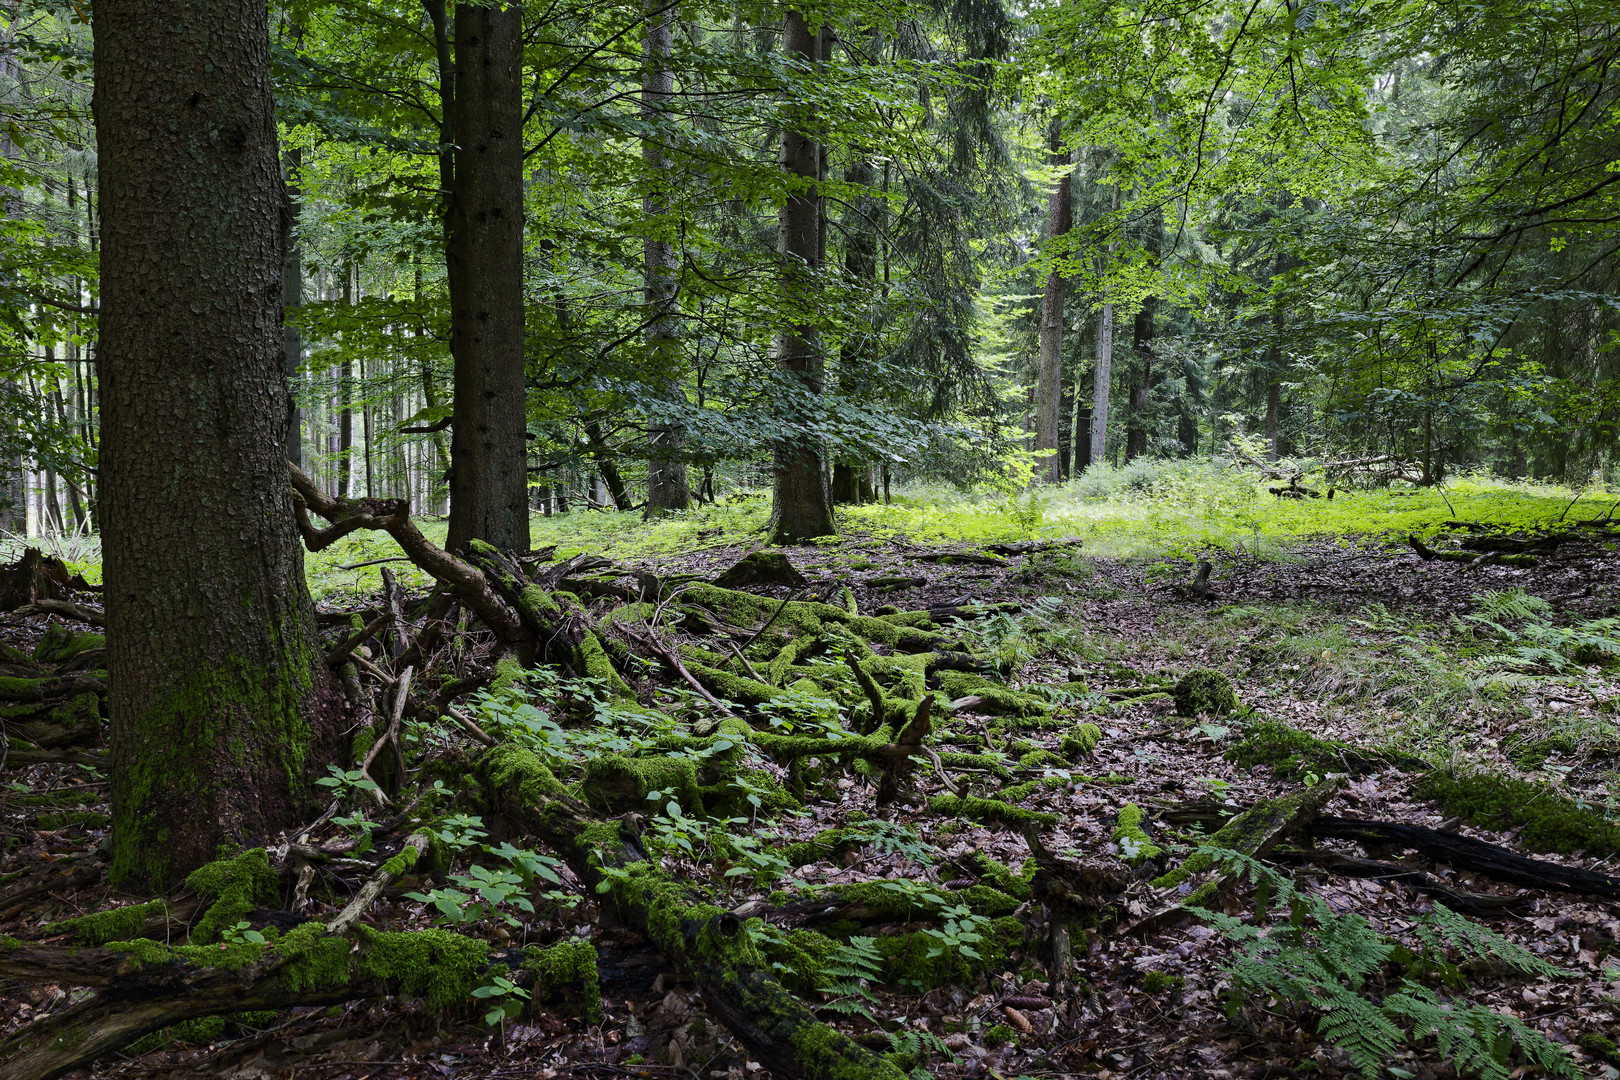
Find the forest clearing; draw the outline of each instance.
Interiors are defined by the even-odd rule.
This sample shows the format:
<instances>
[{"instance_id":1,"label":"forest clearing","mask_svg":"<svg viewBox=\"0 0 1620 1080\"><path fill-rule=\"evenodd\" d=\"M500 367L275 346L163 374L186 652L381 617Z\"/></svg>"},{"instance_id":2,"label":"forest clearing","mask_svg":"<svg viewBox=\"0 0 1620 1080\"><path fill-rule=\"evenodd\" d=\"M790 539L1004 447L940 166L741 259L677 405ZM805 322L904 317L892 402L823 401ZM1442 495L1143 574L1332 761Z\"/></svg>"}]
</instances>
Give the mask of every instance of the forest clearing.
<instances>
[{"instance_id":1,"label":"forest clearing","mask_svg":"<svg viewBox=\"0 0 1620 1080\"><path fill-rule=\"evenodd\" d=\"M1620 29L1613 0L846 0L757 5L698 0L0 0L0 992L0 1079L707 1080L1620 1077Z\"/></svg>"}]
</instances>

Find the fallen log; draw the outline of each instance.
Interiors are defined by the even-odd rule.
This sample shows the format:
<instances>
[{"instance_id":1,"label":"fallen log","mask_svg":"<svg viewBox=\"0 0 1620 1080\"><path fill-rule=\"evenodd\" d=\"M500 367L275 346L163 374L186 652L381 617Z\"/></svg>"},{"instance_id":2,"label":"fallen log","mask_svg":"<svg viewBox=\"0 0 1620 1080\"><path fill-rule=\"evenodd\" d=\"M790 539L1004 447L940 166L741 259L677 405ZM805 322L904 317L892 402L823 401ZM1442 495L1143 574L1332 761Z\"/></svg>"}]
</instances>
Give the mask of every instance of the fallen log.
<instances>
[{"instance_id":1,"label":"fallen log","mask_svg":"<svg viewBox=\"0 0 1620 1080\"><path fill-rule=\"evenodd\" d=\"M1446 883L1422 871L1396 863L1379 860L1356 858L1327 850L1326 849L1277 849L1272 854L1273 860L1290 865L1315 866L1330 873L1342 876L1393 882L1415 891L1427 893L1458 912L1481 918L1500 917L1527 908L1532 898L1528 896L1501 896L1468 890Z\"/></svg>"},{"instance_id":2,"label":"fallen log","mask_svg":"<svg viewBox=\"0 0 1620 1080\"><path fill-rule=\"evenodd\" d=\"M713 904L705 895L666 876L623 822L604 818L568 795L562 784L533 753L511 747L499 747L481 756L475 767L491 810L520 831L538 838L562 856L582 882L604 890L625 921L653 942L669 961L685 969L716 1016L763 1066L775 1074L807 1080L832 1080L857 1075L873 1080L904 1080L904 1072L820 1020L778 982L743 919Z\"/></svg>"},{"instance_id":3,"label":"fallen log","mask_svg":"<svg viewBox=\"0 0 1620 1080\"><path fill-rule=\"evenodd\" d=\"M1358 843L1410 848L1427 857L1504 882L1532 887L1601 897L1612 900L1620 899L1620 878L1603 873L1524 857L1497 845L1442 830L1400 823L1326 816L1314 818L1306 827L1308 835L1352 840Z\"/></svg>"}]
</instances>

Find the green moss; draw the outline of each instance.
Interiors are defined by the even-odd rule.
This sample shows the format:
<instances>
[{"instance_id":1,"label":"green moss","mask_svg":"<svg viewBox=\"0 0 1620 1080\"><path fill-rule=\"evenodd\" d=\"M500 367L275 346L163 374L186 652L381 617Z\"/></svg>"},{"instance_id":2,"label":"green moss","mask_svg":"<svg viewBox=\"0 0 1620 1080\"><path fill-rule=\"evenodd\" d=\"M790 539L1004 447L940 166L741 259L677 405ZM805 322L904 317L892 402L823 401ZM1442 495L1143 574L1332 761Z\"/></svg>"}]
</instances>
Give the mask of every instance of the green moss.
<instances>
[{"instance_id":1,"label":"green moss","mask_svg":"<svg viewBox=\"0 0 1620 1080\"><path fill-rule=\"evenodd\" d=\"M1019 765L1024 768L1044 768L1048 767L1065 768L1068 763L1062 756L1049 750L1043 749L1034 749L1022 755L1019 760Z\"/></svg>"},{"instance_id":2,"label":"green moss","mask_svg":"<svg viewBox=\"0 0 1620 1080\"><path fill-rule=\"evenodd\" d=\"M271 646L255 657L229 657L216 664L191 666L141 716L129 718L128 733L143 749L114 780L112 882L158 891L172 887L176 869L168 823L155 810L180 792L188 803L206 807L220 797L221 790L239 785L248 766L256 772L258 786L270 790L282 785L290 798L301 798L308 790L307 762L313 736L310 721L315 669L324 666L297 623L272 622L266 629ZM208 829L225 831L225 823L210 823Z\"/></svg>"},{"instance_id":3,"label":"green moss","mask_svg":"<svg viewBox=\"0 0 1620 1080\"><path fill-rule=\"evenodd\" d=\"M1134 803L1127 803L1118 813L1116 826L1111 835L1111 840L1121 848L1121 857L1134 867L1163 854L1163 849L1154 843L1141 826L1147 815Z\"/></svg>"},{"instance_id":4,"label":"green moss","mask_svg":"<svg viewBox=\"0 0 1620 1080\"><path fill-rule=\"evenodd\" d=\"M968 796L964 797L946 794L933 797L929 803L930 810L936 813L969 819L985 824L998 824L1020 826L1027 824L1055 825L1059 818L1054 814L1031 810L998 800Z\"/></svg>"},{"instance_id":5,"label":"green moss","mask_svg":"<svg viewBox=\"0 0 1620 1080\"><path fill-rule=\"evenodd\" d=\"M1063 755L1071 760L1090 755L1101 741L1102 735L1101 729L1093 722L1081 722L1063 737L1061 747Z\"/></svg>"},{"instance_id":6,"label":"green moss","mask_svg":"<svg viewBox=\"0 0 1620 1080\"><path fill-rule=\"evenodd\" d=\"M167 912L167 904L160 899L148 903L126 906L50 924L43 929L47 937L71 933L78 943L98 947L108 942L135 938L148 920L164 916Z\"/></svg>"},{"instance_id":7,"label":"green moss","mask_svg":"<svg viewBox=\"0 0 1620 1080\"><path fill-rule=\"evenodd\" d=\"M99 633L85 632L75 632L60 624L53 624L46 628L45 634L36 645L33 654L34 660L41 663L61 665L90 650L104 648L106 644L105 636Z\"/></svg>"},{"instance_id":8,"label":"green moss","mask_svg":"<svg viewBox=\"0 0 1620 1080\"><path fill-rule=\"evenodd\" d=\"M93 811L75 810L38 815L36 826L43 831L55 831L71 827L83 827L95 829L105 829L111 821L107 814Z\"/></svg>"},{"instance_id":9,"label":"green moss","mask_svg":"<svg viewBox=\"0 0 1620 1080\"><path fill-rule=\"evenodd\" d=\"M797 928L783 933L763 937L760 943L762 953L776 969L780 981L789 990L802 995L814 994L826 983L826 966L838 950L839 943L826 935L809 929Z\"/></svg>"},{"instance_id":10,"label":"green moss","mask_svg":"<svg viewBox=\"0 0 1620 1080\"><path fill-rule=\"evenodd\" d=\"M420 857L420 852L415 846L406 845L395 855L386 861L381 868L384 873L396 879L405 874L415 867Z\"/></svg>"},{"instance_id":11,"label":"green moss","mask_svg":"<svg viewBox=\"0 0 1620 1080\"><path fill-rule=\"evenodd\" d=\"M1146 973L1142 981L1142 989L1148 994L1156 996L1181 989L1185 984L1185 978L1181 976L1173 976L1161 971L1154 970Z\"/></svg>"},{"instance_id":12,"label":"green moss","mask_svg":"<svg viewBox=\"0 0 1620 1080\"><path fill-rule=\"evenodd\" d=\"M605 754L587 762L582 783L583 794L595 805L616 811L645 809L648 793L659 791L676 800L686 812L697 814L703 813L703 802L698 784L697 763L693 758L675 755L646 758L633 758L620 754Z\"/></svg>"},{"instance_id":13,"label":"green moss","mask_svg":"<svg viewBox=\"0 0 1620 1080\"><path fill-rule=\"evenodd\" d=\"M186 886L200 896L215 901L191 929L190 941L205 945L219 940L222 931L244 918L253 908L262 904L275 905L279 899L279 879L269 865L265 849L255 847L231 858L218 860L197 869L186 880Z\"/></svg>"},{"instance_id":14,"label":"green moss","mask_svg":"<svg viewBox=\"0 0 1620 1080\"><path fill-rule=\"evenodd\" d=\"M1579 1036L1576 1041L1577 1045L1590 1052L1604 1056L1614 1057L1620 1050L1614 1039L1596 1032L1589 1032Z\"/></svg>"},{"instance_id":15,"label":"green moss","mask_svg":"<svg viewBox=\"0 0 1620 1080\"><path fill-rule=\"evenodd\" d=\"M45 687L57 680L49 678L0 677L0 699L13 701L36 702L44 697Z\"/></svg>"},{"instance_id":16,"label":"green moss","mask_svg":"<svg viewBox=\"0 0 1620 1080\"><path fill-rule=\"evenodd\" d=\"M1203 715L1215 716L1237 711L1239 704L1231 679L1222 672L1212 669L1194 669L1183 676L1174 689L1177 715L1188 717Z\"/></svg>"},{"instance_id":17,"label":"green moss","mask_svg":"<svg viewBox=\"0 0 1620 1080\"><path fill-rule=\"evenodd\" d=\"M397 983L402 993L424 997L431 1007L445 1008L464 1003L488 964L489 944L481 940L440 929L393 932L377 931L356 923L355 930L363 946L356 967L364 975Z\"/></svg>"},{"instance_id":18,"label":"green moss","mask_svg":"<svg viewBox=\"0 0 1620 1080\"><path fill-rule=\"evenodd\" d=\"M988 771L1000 779L1010 779L1014 773L1007 767L1005 759L999 755L952 752L940 752L941 765L949 769L980 769Z\"/></svg>"},{"instance_id":19,"label":"green moss","mask_svg":"<svg viewBox=\"0 0 1620 1080\"><path fill-rule=\"evenodd\" d=\"M611 698L635 700L634 693L613 665L601 642L593 632L587 632L576 648L577 658L576 666L582 675L602 681Z\"/></svg>"},{"instance_id":20,"label":"green moss","mask_svg":"<svg viewBox=\"0 0 1620 1080\"><path fill-rule=\"evenodd\" d=\"M1592 855L1610 855L1620 850L1620 825L1594 808L1579 805L1550 786L1486 774L1456 774L1435 771L1422 779L1415 787L1416 795L1439 802L1449 814L1462 816L1473 826L1497 830L1519 828L1518 841L1533 851L1567 854L1581 849Z\"/></svg>"},{"instance_id":21,"label":"green moss","mask_svg":"<svg viewBox=\"0 0 1620 1080\"><path fill-rule=\"evenodd\" d=\"M1325 740L1274 721L1262 721L1247 727L1243 740L1229 748L1224 755L1227 760L1246 768L1261 765L1270 766L1282 776L1293 776L1308 770L1320 773L1345 772L1360 775L1390 767L1414 764L1413 758L1364 750L1338 740Z\"/></svg>"},{"instance_id":22,"label":"green moss","mask_svg":"<svg viewBox=\"0 0 1620 1080\"><path fill-rule=\"evenodd\" d=\"M356 728L350 743L350 760L357 765L363 762L374 744L377 736L373 728L367 725L362 725Z\"/></svg>"},{"instance_id":23,"label":"green moss","mask_svg":"<svg viewBox=\"0 0 1620 1080\"><path fill-rule=\"evenodd\" d=\"M1294 814L1303 802L1315 797L1316 792L1308 788L1283 797L1259 800L1248 809L1229 820L1206 841L1206 846L1229 849L1253 854L1259 844L1260 837L1280 820ZM1177 867L1151 881L1152 887L1160 889L1178 886L1213 868L1214 858L1202 852L1195 852ZM1212 898L1219 884L1213 880L1183 899L1183 906L1198 906Z\"/></svg>"},{"instance_id":24,"label":"green moss","mask_svg":"<svg viewBox=\"0 0 1620 1080\"><path fill-rule=\"evenodd\" d=\"M495 663L495 677L490 684L489 689L494 694L524 685L524 668L515 655L509 654L501 656Z\"/></svg>"},{"instance_id":25,"label":"green moss","mask_svg":"<svg viewBox=\"0 0 1620 1080\"><path fill-rule=\"evenodd\" d=\"M1052 706L1033 695L1016 691L976 674L957 671L938 671L936 675L941 687L953 700L975 695L983 699L975 711L1029 719L1044 719L1050 716Z\"/></svg>"},{"instance_id":26,"label":"green moss","mask_svg":"<svg viewBox=\"0 0 1620 1080\"><path fill-rule=\"evenodd\" d=\"M134 1057L171 1046L176 1043L205 1046L219 1038L225 1030L226 1019L222 1014L191 1019L147 1035L127 1046L123 1052Z\"/></svg>"},{"instance_id":27,"label":"green moss","mask_svg":"<svg viewBox=\"0 0 1620 1080\"><path fill-rule=\"evenodd\" d=\"M702 663L687 663L686 667L696 680L708 691L721 700L752 706L761 706L771 701L777 692L774 688L749 677L738 675Z\"/></svg>"},{"instance_id":28,"label":"green moss","mask_svg":"<svg viewBox=\"0 0 1620 1080\"><path fill-rule=\"evenodd\" d=\"M804 1025L793 1032L791 1043L800 1075L822 1077L828 1080L907 1080L907 1074L886 1059L867 1053L853 1059L850 1051L855 1045L829 1025L817 1023Z\"/></svg>"},{"instance_id":29,"label":"green moss","mask_svg":"<svg viewBox=\"0 0 1620 1080\"><path fill-rule=\"evenodd\" d=\"M600 981L595 947L587 941L570 941L544 947L532 946L524 949L523 968L535 976L536 991L556 991L577 983L582 991L584 1015L589 1023L598 1023L602 1016Z\"/></svg>"},{"instance_id":30,"label":"green moss","mask_svg":"<svg viewBox=\"0 0 1620 1080\"><path fill-rule=\"evenodd\" d=\"M983 1039L986 1046L997 1047L1010 1044L1017 1045L1017 1032L1009 1026L1004 1024L993 1024L984 1031Z\"/></svg>"},{"instance_id":31,"label":"green moss","mask_svg":"<svg viewBox=\"0 0 1620 1080\"><path fill-rule=\"evenodd\" d=\"M958 950L942 947L938 938L920 931L876 938L875 947L884 957L884 981L925 992L943 986L964 985L985 973L1004 966L1012 949L1024 942L1028 929L1023 920L1013 915L991 919L981 941L977 944L978 958L970 957Z\"/></svg>"},{"instance_id":32,"label":"green moss","mask_svg":"<svg viewBox=\"0 0 1620 1080\"><path fill-rule=\"evenodd\" d=\"M328 934L322 921L310 921L290 931L275 945L275 952L284 959L281 975L292 991L343 986L349 981L353 943L347 936Z\"/></svg>"},{"instance_id":33,"label":"green moss","mask_svg":"<svg viewBox=\"0 0 1620 1080\"><path fill-rule=\"evenodd\" d=\"M568 790L534 752L506 744L488 749L478 760L477 770L485 780L487 789L503 792L507 797L516 798L523 806L538 806L555 799L568 797Z\"/></svg>"}]
</instances>

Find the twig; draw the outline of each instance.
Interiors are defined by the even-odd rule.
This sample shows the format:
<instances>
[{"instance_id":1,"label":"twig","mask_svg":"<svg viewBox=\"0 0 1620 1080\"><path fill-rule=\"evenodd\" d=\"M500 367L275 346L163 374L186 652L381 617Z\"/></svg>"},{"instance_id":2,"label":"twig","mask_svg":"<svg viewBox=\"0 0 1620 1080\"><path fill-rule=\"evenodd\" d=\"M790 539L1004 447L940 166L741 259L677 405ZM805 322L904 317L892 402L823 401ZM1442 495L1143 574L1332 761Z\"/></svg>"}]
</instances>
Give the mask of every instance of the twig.
<instances>
[{"instance_id":1,"label":"twig","mask_svg":"<svg viewBox=\"0 0 1620 1080\"><path fill-rule=\"evenodd\" d=\"M393 743L397 749L398 731L407 698L414 668L406 666L401 673L397 682L389 726L383 737L374 742L368 751L359 771L365 779L373 781L372 793L382 809L391 804L387 796L369 775L369 768L384 744Z\"/></svg>"},{"instance_id":2,"label":"twig","mask_svg":"<svg viewBox=\"0 0 1620 1080\"><path fill-rule=\"evenodd\" d=\"M808 586L795 589L788 597L781 601L778 607L769 620L749 637L742 645L743 650L748 647L772 626L783 613L786 607L791 602L805 590Z\"/></svg>"},{"instance_id":3,"label":"twig","mask_svg":"<svg viewBox=\"0 0 1620 1080\"><path fill-rule=\"evenodd\" d=\"M469 717L454 708L448 708L445 714L455 721L472 737L486 747L495 747L499 742L485 732Z\"/></svg>"},{"instance_id":4,"label":"twig","mask_svg":"<svg viewBox=\"0 0 1620 1080\"><path fill-rule=\"evenodd\" d=\"M759 682L770 685L766 679L762 677L738 648L735 643L727 639L725 643L738 660L742 663L752 678Z\"/></svg>"},{"instance_id":5,"label":"twig","mask_svg":"<svg viewBox=\"0 0 1620 1080\"><path fill-rule=\"evenodd\" d=\"M347 906L327 924L326 929L329 934L339 934L345 932L396 877L388 868L392 860L387 860L361 888ZM419 857L428 847L431 838L424 832L417 832L406 838L401 850L414 849Z\"/></svg>"},{"instance_id":6,"label":"twig","mask_svg":"<svg viewBox=\"0 0 1620 1080\"><path fill-rule=\"evenodd\" d=\"M413 562L409 556L397 556L395 557L386 557L368 560L351 564L341 564L336 568L342 570L353 570L384 563L401 562Z\"/></svg>"},{"instance_id":7,"label":"twig","mask_svg":"<svg viewBox=\"0 0 1620 1080\"><path fill-rule=\"evenodd\" d=\"M326 665L331 668L339 667L349 659L351 653L365 641L386 629L392 620L391 613L386 613L352 634L326 655Z\"/></svg>"}]
</instances>

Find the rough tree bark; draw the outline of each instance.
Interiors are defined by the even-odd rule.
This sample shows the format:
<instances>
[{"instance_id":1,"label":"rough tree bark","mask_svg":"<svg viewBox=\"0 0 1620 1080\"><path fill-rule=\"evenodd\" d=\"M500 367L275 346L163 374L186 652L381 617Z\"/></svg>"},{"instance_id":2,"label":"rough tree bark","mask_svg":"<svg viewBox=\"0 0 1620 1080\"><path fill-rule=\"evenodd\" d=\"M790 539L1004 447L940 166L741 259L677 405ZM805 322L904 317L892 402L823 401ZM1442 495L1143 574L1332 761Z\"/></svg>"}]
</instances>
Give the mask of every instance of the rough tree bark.
<instances>
[{"instance_id":1,"label":"rough tree bark","mask_svg":"<svg viewBox=\"0 0 1620 1080\"><path fill-rule=\"evenodd\" d=\"M672 239L668 187L671 163L661 134L654 132L642 137L642 156L647 169L649 187L643 199L643 215L652 230L644 242L644 281L647 323L648 361L671 398L680 393L678 378L679 350L676 306L679 262ZM649 463L647 518L688 508L691 500L686 463L678 457L686 438L683 426L678 421L649 424L647 432L652 454ZM679 16L674 8L665 9L661 0L646 0L647 18L643 48L642 117L651 126L664 114L674 89L672 61L674 29Z\"/></svg>"},{"instance_id":2,"label":"rough tree bark","mask_svg":"<svg viewBox=\"0 0 1620 1080\"><path fill-rule=\"evenodd\" d=\"M1067 281L1055 267L1048 275L1042 296L1035 412L1036 479L1055 484L1062 481L1062 464L1058 452L1062 422L1062 352ZM1055 178L1049 200L1044 232L1047 249L1054 249L1072 226L1071 167ZM1062 121L1054 118L1050 130L1050 163L1055 166L1072 166L1072 155L1063 149Z\"/></svg>"},{"instance_id":3,"label":"rough tree bark","mask_svg":"<svg viewBox=\"0 0 1620 1080\"><path fill-rule=\"evenodd\" d=\"M446 257L451 309L451 351L454 363L454 395L447 547L457 551L473 539L483 539L503 549L528 551L530 543L527 500L523 277L522 10L516 3L496 7L458 3L454 20L454 98L448 105L456 146L447 220Z\"/></svg>"},{"instance_id":4,"label":"rough tree bark","mask_svg":"<svg viewBox=\"0 0 1620 1080\"><path fill-rule=\"evenodd\" d=\"M779 367L812 396L823 390L823 361L819 331L814 325L822 218L816 182L820 169L820 152L814 136L816 125L812 106L800 101L787 110L791 120L782 135L782 166L792 184L779 216L780 281L790 323L779 335L777 350ZM772 544L794 543L835 533L830 484L822 454L813 437L802 433L798 438L779 440L774 450ZM799 11L788 11L785 18L784 53L789 60L807 68L820 60L818 38Z\"/></svg>"},{"instance_id":5,"label":"rough tree bark","mask_svg":"<svg viewBox=\"0 0 1620 1080\"><path fill-rule=\"evenodd\" d=\"M276 146L266 6L249 0L99 0L94 9L94 97L102 204L101 317L103 532L111 726L114 881L123 887L162 890L216 855L221 845L249 843L298 821L305 809L306 777L316 755L326 677L318 649L283 453L288 400L282 350L281 279L288 211Z\"/></svg>"}]
</instances>

